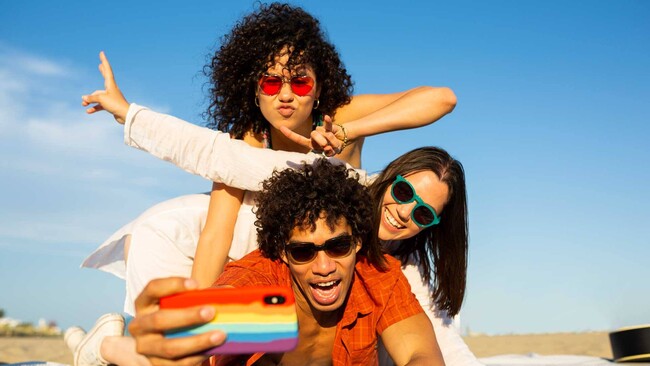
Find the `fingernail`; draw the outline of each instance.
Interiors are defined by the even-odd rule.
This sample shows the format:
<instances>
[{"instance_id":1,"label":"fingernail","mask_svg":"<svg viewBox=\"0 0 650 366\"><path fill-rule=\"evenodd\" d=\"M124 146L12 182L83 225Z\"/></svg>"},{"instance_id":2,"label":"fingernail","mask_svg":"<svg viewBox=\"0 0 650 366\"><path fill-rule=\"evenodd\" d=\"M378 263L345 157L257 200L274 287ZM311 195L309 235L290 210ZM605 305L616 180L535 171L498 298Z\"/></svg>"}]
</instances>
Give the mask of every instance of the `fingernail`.
<instances>
[{"instance_id":1,"label":"fingernail","mask_svg":"<svg viewBox=\"0 0 650 366\"><path fill-rule=\"evenodd\" d=\"M204 306L200 311L200 315L202 319L207 320L211 320L214 318L215 314L215 310L213 307L209 306Z\"/></svg>"},{"instance_id":2,"label":"fingernail","mask_svg":"<svg viewBox=\"0 0 650 366\"><path fill-rule=\"evenodd\" d=\"M214 332L210 337L210 342L211 340L212 344L218 345L223 343L224 342L226 337L224 333L222 332Z\"/></svg>"},{"instance_id":3,"label":"fingernail","mask_svg":"<svg viewBox=\"0 0 650 366\"><path fill-rule=\"evenodd\" d=\"M186 279L184 283L186 289L190 290L194 289L198 287L198 284L196 280L189 278L191 279Z\"/></svg>"}]
</instances>

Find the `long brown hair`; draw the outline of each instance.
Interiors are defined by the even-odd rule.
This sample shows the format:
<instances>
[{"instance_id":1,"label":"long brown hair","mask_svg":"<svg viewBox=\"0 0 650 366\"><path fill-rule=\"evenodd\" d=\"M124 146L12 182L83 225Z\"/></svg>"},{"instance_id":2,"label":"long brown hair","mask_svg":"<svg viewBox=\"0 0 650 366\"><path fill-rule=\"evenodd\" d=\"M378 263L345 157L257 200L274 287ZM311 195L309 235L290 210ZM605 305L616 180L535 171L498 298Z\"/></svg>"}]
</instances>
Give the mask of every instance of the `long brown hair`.
<instances>
[{"instance_id":1,"label":"long brown hair","mask_svg":"<svg viewBox=\"0 0 650 366\"><path fill-rule=\"evenodd\" d=\"M449 198L441 215L440 223L425 229L413 237L402 240L399 246L390 253L404 262L411 257L421 266L424 280L433 286L432 300L438 310L445 310L450 317L456 315L460 310L464 296L466 283L468 248L468 227L466 191L464 170L461 163L450 156L445 150L435 147L421 147L405 154L390 163L369 187L370 193L376 203L374 216L379 223L384 194L398 175L404 176L414 172L431 170L449 187Z\"/></svg>"}]
</instances>

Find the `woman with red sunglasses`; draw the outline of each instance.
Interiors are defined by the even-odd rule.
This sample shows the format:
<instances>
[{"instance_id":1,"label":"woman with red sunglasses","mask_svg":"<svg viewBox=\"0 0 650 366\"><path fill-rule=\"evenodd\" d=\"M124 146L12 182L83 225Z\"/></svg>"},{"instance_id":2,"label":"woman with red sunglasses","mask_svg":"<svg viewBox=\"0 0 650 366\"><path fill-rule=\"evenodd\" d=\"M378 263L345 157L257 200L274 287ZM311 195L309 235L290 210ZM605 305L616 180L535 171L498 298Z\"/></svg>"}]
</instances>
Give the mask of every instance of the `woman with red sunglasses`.
<instances>
[{"instance_id":1,"label":"woman with red sunglasses","mask_svg":"<svg viewBox=\"0 0 650 366\"><path fill-rule=\"evenodd\" d=\"M393 130L417 127L432 123L454 109L455 97L449 88L421 87L393 94L351 96L352 83L334 47L325 38L316 19L298 7L275 3L270 5L261 5L259 10L243 18L224 39L223 44L204 70L211 82L209 107L206 113L210 127L223 131L253 146L297 152L320 151L329 156L333 155L359 168L364 137ZM252 194L222 183L214 183L206 219L198 241L192 240L183 247L197 248L190 256L191 275L204 287L210 286L228 260L236 259L254 247L253 200ZM151 252L161 252L162 245L154 240L136 241L131 233L144 228L134 225L126 236L119 238L126 258L127 298L124 309L132 312L132 301L151 275L188 275L156 267L158 262L153 262ZM99 103L99 107L90 107L87 112L92 113L104 108L115 114L117 121L126 119L128 113L138 113L123 99L108 107L107 94L120 91L111 83L112 72L106 79L106 89L84 97L83 104ZM108 62L102 54L102 68L105 78L110 71ZM81 352L75 352L76 363L83 364ZM179 247L181 238L176 237L172 242ZM128 278L138 278L140 282L135 284ZM187 261L178 267L187 268Z\"/></svg>"}]
</instances>

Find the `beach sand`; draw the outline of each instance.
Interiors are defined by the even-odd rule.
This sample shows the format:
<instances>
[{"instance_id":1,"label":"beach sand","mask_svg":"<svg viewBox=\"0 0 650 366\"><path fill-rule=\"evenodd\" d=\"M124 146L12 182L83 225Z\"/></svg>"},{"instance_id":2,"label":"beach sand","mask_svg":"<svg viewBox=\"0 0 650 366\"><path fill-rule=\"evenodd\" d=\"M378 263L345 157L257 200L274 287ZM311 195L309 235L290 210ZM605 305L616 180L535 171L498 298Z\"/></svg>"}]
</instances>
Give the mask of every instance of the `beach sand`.
<instances>
[{"instance_id":1,"label":"beach sand","mask_svg":"<svg viewBox=\"0 0 650 366\"><path fill-rule=\"evenodd\" d=\"M72 365L73 361L72 355L63 341L63 337L49 337L45 338L35 337L0 337L0 362L9 363L14 363L28 361L47 361Z\"/></svg>"},{"instance_id":2,"label":"beach sand","mask_svg":"<svg viewBox=\"0 0 650 366\"><path fill-rule=\"evenodd\" d=\"M465 341L477 357L487 357L504 354L523 354L534 353L542 355L577 355L601 357L611 359L612 355L608 332L589 332L587 333L561 333L517 335L481 336L464 337Z\"/></svg>"},{"instance_id":3,"label":"beach sand","mask_svg":"<svg viewBox=\"0 0 650 366\"><path fill-rule=\"evenodd\" d=\"M464 338L467 343L477 357L487 357L502 354L522 354L535 353L543 355L564 354L593 356L611 358L612 356L607 332L590 332L588 333L568 333L490 336L473 336ZM8 337L0 337L0 362L9 363L38 360L55 362L65 364L72 364L72 355L67 349L62 338Z\"/></svg>"}]
</instances>

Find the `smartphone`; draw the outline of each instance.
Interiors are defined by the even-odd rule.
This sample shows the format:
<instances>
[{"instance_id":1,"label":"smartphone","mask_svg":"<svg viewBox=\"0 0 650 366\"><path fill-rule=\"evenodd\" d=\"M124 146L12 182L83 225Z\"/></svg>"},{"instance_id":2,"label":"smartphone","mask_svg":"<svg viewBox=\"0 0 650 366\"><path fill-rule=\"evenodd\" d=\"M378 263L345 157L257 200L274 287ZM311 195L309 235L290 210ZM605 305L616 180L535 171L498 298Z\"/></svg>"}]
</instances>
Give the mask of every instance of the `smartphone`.
<instances>
[{"instance_id":1,"label":"smartphone","mask_svg":"<svg viewBox=\"0 0 650 366\"><path fill-rule=\"evenodd\" d=\"M166 333L166 337L179 337L190 336L218 329L224 331L227 336L226 342L222 345L203 352L208 355L223 354L248 354L260 352L280 353L290 351L296 347L298 340L298 327L293 292L290 287L274 286L255 286L253 287L227 288L215 288L186 292L162 298L160 302L160 309L175 309L205 305L211 305L216 309L215 316L209 323L201 325L176 329Z\"/></svg>"}]
</instances>

